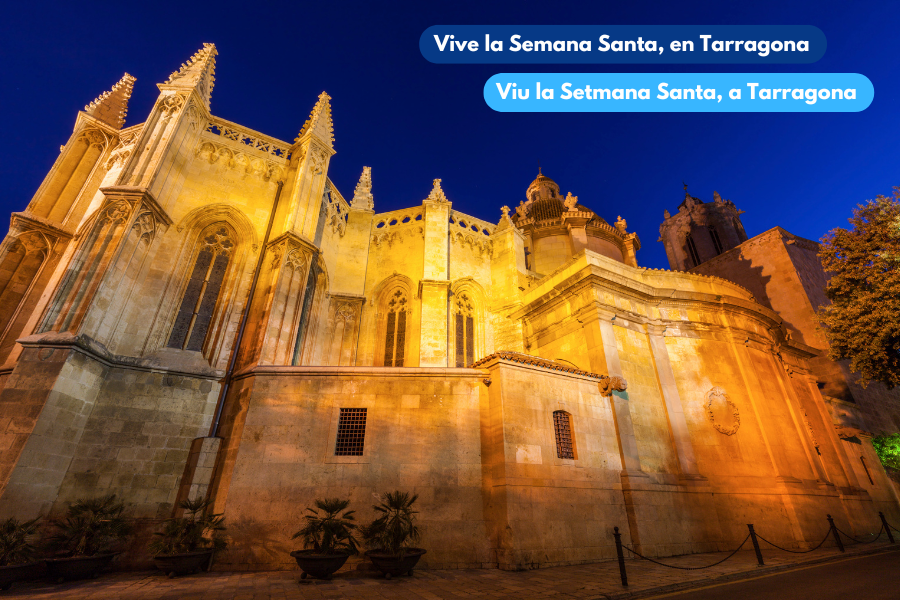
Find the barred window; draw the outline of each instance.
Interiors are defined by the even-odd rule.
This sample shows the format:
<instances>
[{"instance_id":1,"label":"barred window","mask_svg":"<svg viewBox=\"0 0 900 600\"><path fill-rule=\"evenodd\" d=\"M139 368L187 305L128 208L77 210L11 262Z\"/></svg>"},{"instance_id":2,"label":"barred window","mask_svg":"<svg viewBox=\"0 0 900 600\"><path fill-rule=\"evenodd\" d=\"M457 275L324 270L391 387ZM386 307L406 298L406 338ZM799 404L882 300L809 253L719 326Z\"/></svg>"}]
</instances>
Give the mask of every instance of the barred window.
<instances>
[{"instance_id":1,"label":"barred window","mask_svg":"<svg viewBox=\"0 0 900 600\"><path fill-rule=\"evenodd\" d=\"M363 456L367 408L340 408L335 452L335 456Z\"/></svg>"},{"instance_id":2,"label":"barred window","mask_svg":"<svg viewBox=\"0 0 900 600\"><path fill-rule=\"evenodd\" d=\"M555 411L553 415L558 458L565 459L575 459L573 439L571 429L571 415L565 411Z\"/></svg>"}]
</instances>

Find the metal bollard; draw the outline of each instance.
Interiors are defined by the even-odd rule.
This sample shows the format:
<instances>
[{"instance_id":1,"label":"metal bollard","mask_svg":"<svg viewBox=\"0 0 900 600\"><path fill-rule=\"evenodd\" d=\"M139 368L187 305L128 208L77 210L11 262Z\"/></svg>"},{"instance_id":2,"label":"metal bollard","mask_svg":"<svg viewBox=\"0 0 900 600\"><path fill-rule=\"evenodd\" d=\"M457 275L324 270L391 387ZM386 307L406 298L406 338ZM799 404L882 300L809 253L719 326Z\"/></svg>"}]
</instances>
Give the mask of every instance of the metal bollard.
<instances>
[{"instance_id":1,"label":"metal bollard","mask_svg":"<svg viewBox=\"0 0 900 600\"><path fill-rule=\"evenodd\" d=\"M764 566L764 562L758 542L755 530L753 524L748 524L749 531L750 535L754 548L758 562L758 566Z\"/></svg>"},{"instance_id":2,"label":"metal bollard","mask_svg":"<svg viewBox=\"0 0 900 600\"><path fill-rule=\"evenodd\" d=\"M881 519L884 529L886 532L888 537L891 544L895 544L895 541L891 531L891 528L883 514L883 512L879 511L879 515Z\"/></svg>"},{"instance_id":3,"label":"metal bollard","mask_svg":"<svg viewBox=\"0 0 900 600\"><path fill-rule=\"evenodd\" d=\"M832 517L830 514L826 514L828 521L835 540L838 547L841 552L845 552L843 544Z\"/></svg>"},{"instance_id":4,"label":"metal bollard","mask_svg":"<svg viewBox=\"0 0 900 600\"><path fill-rule=\"evenodd\" d=\"M626 570L621 539L621 535L618 527L614 527L614 535L620 572L622 584L624 586L628 586Z\"/></svg>"}]
</instances>

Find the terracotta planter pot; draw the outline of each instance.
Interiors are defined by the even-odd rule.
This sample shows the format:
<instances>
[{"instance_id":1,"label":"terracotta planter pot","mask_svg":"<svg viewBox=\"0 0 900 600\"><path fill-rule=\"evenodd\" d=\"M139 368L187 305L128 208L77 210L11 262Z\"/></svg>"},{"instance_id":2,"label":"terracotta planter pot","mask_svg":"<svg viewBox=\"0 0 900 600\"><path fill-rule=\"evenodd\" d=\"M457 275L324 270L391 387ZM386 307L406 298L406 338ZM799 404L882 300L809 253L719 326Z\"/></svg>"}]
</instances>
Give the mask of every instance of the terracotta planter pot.
<instances>
[{"instance_id":1,"label":"terracotta planter pot","mask_svg":"<svg viewBox=\"0 0 900 600\"><path fill-rule=\"evenodd\" d=\"M210 565L213 553L213 549L206 549L191 552L167 555L156 555L153 559L155 565L169 577L172 578L178 575L183 575L197 573L203 570L208 570Z\"/></svg>"},{"instance_id":2,"label":"terracotta planter pot","mask_svg":"<svg viewBox=\"0 0 900 600\"><path fill-rule=\"evenodd\" d=\"M7 590L11 587L13 583L30 579L34 579L38 577L40 573L41 561L37 562L15 565L0 566L0 590Z\"/></svg>"},{"instance_id":3,"label":"terracotta planter pot","mask_svg":"<svg viewBox=\"0 0 900 600\"><path fill-rule=\"evenodd\" d=\"M345 563L350 555L349 553L328 555L324 554L319 554L312 550L299 550L290 553L300 567L303 572L300 578L305 578L309 576L320 579L330 579L333 573L340 569Z\"/></svg>"},{"instance_id":4,"label":"terracotta planter pot","mask_svg":"<svg viewBox=\"0 0 900 600\"><path fill-rule=\"evenodd\" d=\"M59 583L68 580L95 578L103 571L109 568L111 562L118 553L111 553L85 557L80 557L53 559L45 559L49 578Z\"/></svg>"},{"instance_id":5,"label":"terracotta planter pot","mask_svg":"<svg viewBox=\"0 0 900 600\"><path fill-rule=\"evenodd\" d=\"M387 579L405 573L411 576L413 569L426 550L418 548L407 548L401 557L388 553L370 551L365 554L378 569L384 573Z\"/></svg>"}]
</instances>

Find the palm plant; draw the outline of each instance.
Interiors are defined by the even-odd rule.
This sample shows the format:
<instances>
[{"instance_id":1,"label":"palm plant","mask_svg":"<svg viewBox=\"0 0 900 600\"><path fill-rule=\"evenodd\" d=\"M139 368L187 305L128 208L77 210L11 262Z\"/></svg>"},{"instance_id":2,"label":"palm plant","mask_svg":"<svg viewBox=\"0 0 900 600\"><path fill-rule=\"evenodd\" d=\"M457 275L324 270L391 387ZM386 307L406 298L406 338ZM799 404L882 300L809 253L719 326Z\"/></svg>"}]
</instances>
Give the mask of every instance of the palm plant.
<instances>
[{"instance_id":1,"label":"palm plant","mask_svg":"<svg viewBox=\"0 0 900 600\"><path fill-rule=\"evenodd\" d=\"M397 556L402 556L410 543L414 543L420 538L420 532L415 523L417 512L412 507L419 495L398 491L385 493L381 503L372 507L379 516L370 524L361 528L361 532L367 545L371 550L388 553Z\"/></svg>"},{"instance_id":2,"label":"palm plant","mask_svg":"<svg viewBox=\"0 0 900 600\"><path fill-rule=\"evenodd\" d=\"M312 548L317 554L356 554L358 550L358 543L352 532L357 528L355 523L354 511L345 511L351 501L337 498L315 499L316 509L310 508L306 509L309 514L305 515L306 524L292 536L292 539L302 539L306 548Z\"/></svg>"},{"instance_id":3,"label":"palm plant","mask_svg":"<svg viewBox=\"0 0 900 600\"><path fill-rule=\"evenodd\" d=\"M222 513L212 513L212 500L198 497L192 500L188 499L181 502L178 507L185 511L184 517L168 519L165 523L162 531L154 534L157 538L149 545L149 551L155 555L165 555L194 552L201 550L222 550L228 545L221 533L226 529L224 525L224 517Z\"/></svg>"},{"instance_id":4,"label":"palm plant","mask_svg":"<svg viewBox=\"0 0 900 600\"><path fill-rule=\"evenodd\" d=\"M37 549L29 540L37 531L40 517L20 523L16 518L10 518L0 523L0 566L14 565L27 563L35 561Z\"/></svg>"},{"instance_id":5,"label":"palm plant","mask_svg":"<svg viewBox=\"0 0 900 600\"><path fill-rule=\"evenodd\" d=\"M124 514L124 504L117 501L115 494L92 499L81 499L69 504L66 515L62 518L50 521L55 530L49 538L49 545L57 554L70 557L93 556L110 552L131 534L131 526Z\"/></svg>"}]
</instances>

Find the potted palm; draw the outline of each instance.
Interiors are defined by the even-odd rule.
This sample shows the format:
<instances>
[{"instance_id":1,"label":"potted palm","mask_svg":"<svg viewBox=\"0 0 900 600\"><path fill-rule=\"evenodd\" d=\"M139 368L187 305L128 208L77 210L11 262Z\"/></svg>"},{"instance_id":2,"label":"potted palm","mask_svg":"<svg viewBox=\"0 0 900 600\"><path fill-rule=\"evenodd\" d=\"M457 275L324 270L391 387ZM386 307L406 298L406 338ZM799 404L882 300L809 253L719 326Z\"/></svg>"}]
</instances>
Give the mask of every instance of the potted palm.
<instances>
[{"instance_id":1,"label":"potted palm","mask_svg":"<svg viewBox=\"0 0 900 600\"><path fill-rule=\"evenodd\" d=\"M154 534L157 538L148 546L156 566L171 578L180 575L198 572L202 569L209 570L214 553L227 547L227 542L221 534L225 529L223 514L212 513L212 503L210 499L197 498L182 501L179 506L184 512L184 516L171 518L166 521L162 531Z\"/></svg>"},{"instance_id":2,"label":"potted palm","mask_svg":"<svg viewBox=\"0 0 900 600\"><path fill-rule=\"evenodd\" d=\"M114 494L98 498L78 500L69 504L65 517L51 520L52 532L48 540L48 545L56 558L45 559L50 578L59 582L69 579L79 579L97 576L103 570L108 568L118 549L131 533L131 526L124 514L124 504L117 501Z\"/></svg>"},{"instance_id":3,"label":"potted palm","mask_svg":"<svg viewBox=\"0 0 900 600\"><path fill-rule=\"evenodd\" d=\"M37 550L30 540L36 534L39 518L21 522L14 518L10 518L0 523L0 590L8 590L14 582L34 577L39 563L35 561Z\"/></svg>"},{"instance_id":4,"label":"potted palm","mask_svg":"<svg viewBox=\"0 0 900 600\"><path fill-rule=\"evenodd\" d=\"M378 516L374 521L360 530L366 544L371 549L365 554L380 571L388 578L405 573L411 576L414 567L426 550L408 545L417 542L421 534L415 523L417 512L412 507L419 495L406 492L394 491L385 494L381 503L372 507Z\"/></svg>"},{"instance_id":5,"label":"potted palm","mask_svg":"<svg viewBox=\"0 0 900 600\"><path fill-rule=\"evenodd\" d=\"M301 578L309 576L322 579L330 579L332 574L342 567L350 555L358 553L357 542L352 532L357 528L354 519L354 511L346 511L350 501L337 498L315 499L315 509L307 506L304 526L292 536L292 539L302 539L305 549L291 552L303 572Z\"/></svg>"}]
</instances>

